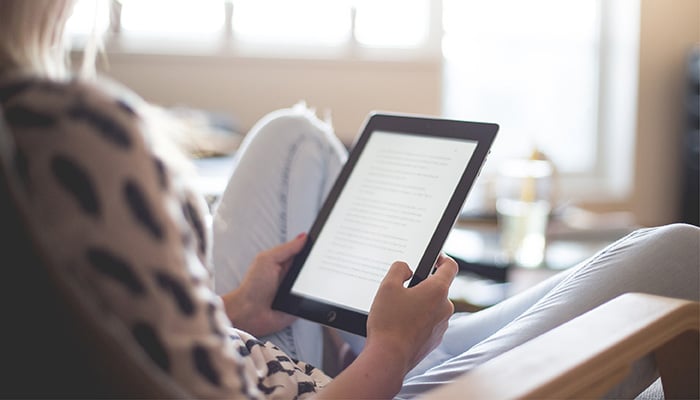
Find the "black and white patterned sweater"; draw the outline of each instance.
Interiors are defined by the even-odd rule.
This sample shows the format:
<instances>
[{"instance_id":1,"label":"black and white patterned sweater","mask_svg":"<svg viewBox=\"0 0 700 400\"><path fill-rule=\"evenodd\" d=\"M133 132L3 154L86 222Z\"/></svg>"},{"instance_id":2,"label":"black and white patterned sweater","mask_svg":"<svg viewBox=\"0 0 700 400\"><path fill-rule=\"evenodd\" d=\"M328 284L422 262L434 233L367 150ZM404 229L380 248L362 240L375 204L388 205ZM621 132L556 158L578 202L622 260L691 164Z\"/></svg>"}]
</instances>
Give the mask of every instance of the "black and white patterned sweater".
<instances>
[{"instance_id":1,"label":"black and white patterned sweater","mask_svg":"<svg viewBox=\"0 0 700 400\"><path fill-rule=\"evenodd\" d=\"M211 274L208 264L209 235L204 219L205 207L202 201L158 154L153 126L149 124L145 104L126 90L74 80L62 82L26 76L0 78L0 106L9 135L3 130L1 157L18 184L13 189L18 201L39 229L32 229L31 235L40 242L51 243L50 264L83 285L85 292L120 320L131 331L132 346L145 352L153 362L195 397L220 398L301 398L311 395L328 383L331 379L313 366L291 359L270 343L263 343L246 333L232 328L225 314L221 300L211 289Z\"/></svg>"}]
</instances>

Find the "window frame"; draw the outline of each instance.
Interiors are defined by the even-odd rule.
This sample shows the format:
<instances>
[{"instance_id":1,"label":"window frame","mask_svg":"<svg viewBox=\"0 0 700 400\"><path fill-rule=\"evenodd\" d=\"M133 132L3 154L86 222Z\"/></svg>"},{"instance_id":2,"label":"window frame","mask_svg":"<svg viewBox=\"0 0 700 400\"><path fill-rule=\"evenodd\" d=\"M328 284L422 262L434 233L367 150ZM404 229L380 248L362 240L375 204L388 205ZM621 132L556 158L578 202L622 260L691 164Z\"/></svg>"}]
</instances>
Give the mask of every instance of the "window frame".
<instances>
[{"instance_id":1,"label":"window frame","mask_svg":"<svg viewBox=\"0 0 700 400\"><path fill-rule=\"evenodd\" d=\"M150 54L199 57L204 56L243 58L269 58L274 59L285 58L309 60L370 61L387 61L398 62L428 61L437 62L441 60L441 42L442 30L441 26L442 0L427 0L429 5L429 15L427 23L427 36L424 42L417 46L401 48L363 45L357 40L354 30L355 11L353 6L349 6L349 18L352 18L348 39L342 44L335 46L311 45L285 45L250 43L236 37L232 24L235 7L235 0L218 0L223 8L224 18L222 29L215 33L194 38L181 36L175 44L170 38L153 34L130 33L124 30L121 24L122 3L118 0L107 0L109 11L109 24L103 37L103 43L106 54ZM72 48L81 49L87 41L87 35L72 35Z\"/></svg>"}]
</instances>

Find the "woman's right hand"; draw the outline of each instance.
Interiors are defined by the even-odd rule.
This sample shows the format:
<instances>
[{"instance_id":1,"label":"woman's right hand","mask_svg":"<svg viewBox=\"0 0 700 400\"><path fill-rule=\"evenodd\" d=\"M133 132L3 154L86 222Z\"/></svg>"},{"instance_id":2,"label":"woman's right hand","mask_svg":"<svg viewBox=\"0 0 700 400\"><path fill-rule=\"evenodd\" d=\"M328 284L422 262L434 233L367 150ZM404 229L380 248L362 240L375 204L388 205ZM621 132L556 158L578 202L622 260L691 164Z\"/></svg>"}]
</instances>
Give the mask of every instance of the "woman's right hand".
<instances>
[{"instance_id":1,"label":"woman's right hand","mask_svg":"<svg viewBox=\"0 0 700 400\"><path fill-rule=\"evenodd\" d=\"M455 310L448 298L448 289L458 270L456 262L449 257L440 256L437 262L437 271L415 286L407 289L403 284L413 275L405 262L396 262L392 265L380 286L369 313L367 328L367 339L364 348L355 361L318 394L317 398L393 398L400 389L406 373L439 344L447 327L449 318Z\"/></svg>"},{"instance_id":2,"label":"woman's right hand","mask_svg":"<svg viewBox=\"0 0 700 400\"><path fill-rule=\"evenodd\" d=\"M377 346L390 349L405 356L405 373L411 369L440 343L448 325L448 321L454 310L454 306L448 298L448 290L458 271L456 261L442 254L436 263L437 271L415 286L407 288L403 285L413 274L405 262L395 262L391 266L380 286L369 313L367 328L367 339L366 348Z\"/></svg>"}]
</instances>

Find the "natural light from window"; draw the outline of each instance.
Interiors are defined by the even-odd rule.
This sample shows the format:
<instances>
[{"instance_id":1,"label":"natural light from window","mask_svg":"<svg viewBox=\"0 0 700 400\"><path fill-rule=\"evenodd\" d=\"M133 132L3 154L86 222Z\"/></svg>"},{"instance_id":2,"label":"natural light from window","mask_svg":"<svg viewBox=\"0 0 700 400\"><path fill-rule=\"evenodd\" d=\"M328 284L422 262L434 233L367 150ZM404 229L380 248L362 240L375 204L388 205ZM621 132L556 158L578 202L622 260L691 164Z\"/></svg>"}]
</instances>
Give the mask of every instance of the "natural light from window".
<instances>
[{"instance_id":1,"label":"natural light from window","mask_svg":"<svg viewBox=\"0 0 700 400\"><path fill-rule=\"evenodd\" d=\"M526 157L536 148L546 154L576 195L597 194L624 196L631 184L634 138L639 0L229 0L79 0L67 28L68 35L86 36L97 20L98 31L110 30L106 36L106 52L142 54L173 54L179 56L215 56L233 59L248 57L273 62L282 58L299 58L308 62L332 60L354 67L360 60L366 68L382 67L383 62L412 63L436 66L434 78L442 81L441 107L443 117L499 123L501 129L483 174L487 180L507 158Z\"/></svg>"},{"instance_id":2,"label":"natural light from window","mask_svg":"<svg viewBox=\"0 0 700 400\"><path fill-rule=\"evenodd\" d=\"M95 0L87 1L83 0L75 3L73 12L66 24L66 34L73 36L85 36L91 34L94 26L98 33L102 33L106 31L109 25L109 9L106 2L101 0Z\"/></svg>"},{"instance_id":3,"label":"natural light from window","mask_svg":"<svg viewBox=\"0 0 700 400\"><path fill-rule=\"evenodd\" d=\"M429 35L431 0L234 0L226 2L222 0L119 0L120 10L119 31L133 38L136 35L167 38L173 36L184 39L190 37L205 36L213 38L215 34L226 32L227 13L230 12L232 39L243 44L275 46L281 49L288 45L304 47L323 46L346 46L353 41L362 47L391 48L417 48L425 45ZM68 25L68 33L74 35L88 35L92 28L98 12L98 28L104 32L109 24L109 2L102 0L79 0ZM231 7L229 12L225 6L228 2Z\"/></svg>"},{"instance_id":4,"label":"natural light from window","mask_svg":"<svg viewBox=\"0 0 700 400\"><path fill-rule=\"evenodd\" d=\"M427 40L428 36L429 21L427 17L430 11L429 0L387 0L383 1L369 0L356 2L355 37L359 45L382 47L410 48L419 46Z\"/></svg>"},{"instance_id":5,"label":"natural light from window","mask_svg":"<svg viewBox=\"0 0 700 400\"><path fill-rule=\"evenodd\" d=\"M120 0L122 4L121 21L121 29L128 33L137 33L162 36L171 35L182 36L196 34L210 34L223 31L225 15L222 1L212 0L184 1L164 0Z\"/></svg>"},{"instance_id":6,"label":"natural light from window","mask_svg":"<svg viewBox=\"0 0 700 400\"><path fill-rule=\"evenodd\" d=\"M321 0L302 0L293 2L282 0L241 0L234 2L233 9L232 28L236 39L246 42L283 45L290 44L309 46L314 45L330 46L343 44L349 39L351 30L351 14L346 2L340 2Z\"/></svg>"},{"instance_id":7,"label":"natural light from window","mask_svg":"<svg viewBox=\"0 0 700 400\"><path fill-rule=\"evenodd\" d=\"M500 160L515 157L526 157L535 146L546 153L562 173L584 173L595 168L597 144L597 120L599 57L599 0L530 0L526 2L518 0L444 0L443 19L445 32L443 48L445 58L444 113L449 117L496 121L501 125L498 141L493 151L490 166L498 165Z\"/></svg>"}]
</instances>

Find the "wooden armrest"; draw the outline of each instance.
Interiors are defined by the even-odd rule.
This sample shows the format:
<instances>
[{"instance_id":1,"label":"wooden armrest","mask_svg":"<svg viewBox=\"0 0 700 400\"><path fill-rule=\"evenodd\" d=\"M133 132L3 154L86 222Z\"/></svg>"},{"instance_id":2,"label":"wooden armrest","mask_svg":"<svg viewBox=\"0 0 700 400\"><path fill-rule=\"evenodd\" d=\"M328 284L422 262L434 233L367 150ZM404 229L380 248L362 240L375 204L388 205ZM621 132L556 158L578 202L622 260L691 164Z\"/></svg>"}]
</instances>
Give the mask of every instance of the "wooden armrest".
<instances>
[{"instance_id":1,"label":"wooden armrest","mask_svg":"<svg viewBox=\"0 0 700 400\"><path fill-rule=\"evenodd\" d=\"M497 399L532 398L595 398L603 395L626 376L632 363L649 354L654 352L663 384L666 398L698 398L698 382L700 311L700 303L636 293L622 295L562 325L487 362L462 376L455 381L426 394L426 398L474 398Z\"/></svg>"}]
</instances>

